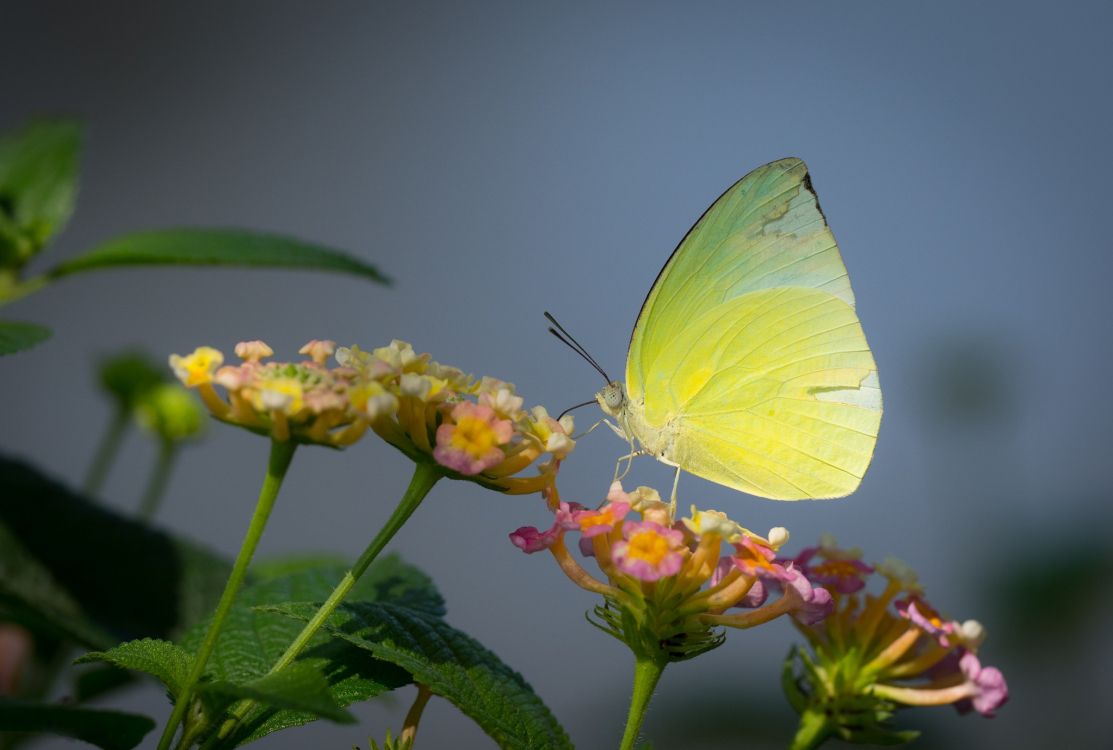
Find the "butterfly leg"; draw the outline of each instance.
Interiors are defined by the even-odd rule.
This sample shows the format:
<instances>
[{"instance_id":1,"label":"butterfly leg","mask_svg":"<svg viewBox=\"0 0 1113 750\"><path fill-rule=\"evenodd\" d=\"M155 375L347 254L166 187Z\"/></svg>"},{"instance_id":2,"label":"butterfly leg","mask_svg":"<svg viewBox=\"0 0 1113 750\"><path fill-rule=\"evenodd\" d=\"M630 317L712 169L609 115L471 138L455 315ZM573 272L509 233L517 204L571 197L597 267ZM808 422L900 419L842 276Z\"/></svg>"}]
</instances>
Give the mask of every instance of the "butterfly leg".
<instances>
[{"instance_id":1,"label":"butterfly leg","mask_svg":"<svg viewBox=\"0 0 1113 750\"><path fill-rule=\"evenodd\" d=\"M677 508L677 493L679 480L681 473L681 468L676 465L676 469L670 499L670 511L672 516L675 517Z\"/></svg>"},{"instance_id":2,"label":"butterfly leg","mask_svg":"<svg viewBox=\"0 0 1113 750\"><path fill-rule=\"evenodd\" d=\"M573 436L573 440L578 440L594 431L598 426L605 424L622 439L627 440L626 435L619 427L609 420L604 418L598 421L586 430L583 432Z\"/></svg>"},{"instance_id":3,"label":"butterfly leg","mask_svg":"<svg viewBox=\"0 0 1113 750\"><path fill-rule=\"evenodd\" d=\"M620 481L626 477L632 467L633 459L647 453L643 449L633 450L633 445L630 445L632 449L630 453L622 456L617 459L616 463L614 476L612 481ZM620 471L623 461L627 462L625 467Z\"/></svg>"}]
</instances>

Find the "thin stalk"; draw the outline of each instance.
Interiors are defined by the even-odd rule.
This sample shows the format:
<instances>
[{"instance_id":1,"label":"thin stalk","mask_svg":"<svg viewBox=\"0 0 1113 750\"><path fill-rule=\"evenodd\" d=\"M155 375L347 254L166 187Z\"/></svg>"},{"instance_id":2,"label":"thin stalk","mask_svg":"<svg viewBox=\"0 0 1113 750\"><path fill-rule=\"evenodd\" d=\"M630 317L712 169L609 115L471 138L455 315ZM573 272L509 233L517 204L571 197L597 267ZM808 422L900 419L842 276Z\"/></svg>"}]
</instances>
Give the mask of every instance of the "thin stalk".
<instances>
[{"instance_id":1,"label":"thin stalk","mask_svg":"<svg viewBox=\"0 0 1113 750\"><path fill-rule=\"evenodd\" d=\"M160 440L158 452L153 470L146 487L140 504L139 517L146 522L150 522L157 511L165 492L174 463L177 456L177 446L174 442L167 440Z\"/></svg>"},{"instance_id":2,"label":"thin stalk","mask_svg":"<svg viewBox=\"0 0 1113 750\"><path fill-rule=\"evenodd\" d=\"M404 746L407 741L412 746L415 741L416 734L423 711L432 694L430 688L423 684L417 682L418 692L412 705L405 718L403 729L398 739L400 744Z\"/></svg>"},{"instance_id":3,"label":"thin stalk","mask_svg":"<svg viewBox=\"0 0 1113 750\"><path fill-rule=\"evenodd\" d=\"M636 656L633 690L625 731L620 746L620 750L633 750L646 714L651 697L667 663L666 661L659 661L641 656Z\"/></svg>"},{"instance_id":4,"label":"thin stalk","mask_svg":"<svg viewBox=\"0 0 1113 750\"><path fill-rule=\"evenodd\" d=\"M108 472L115 460L127 428L130 414L126 408L118 407L113 415L106 431L100 441L83 483L83 491L85 495L90 496L97 494L101 489Z\"/></svg>"},{"instance_id":5,"label":"thin stalk","mask_svg":"<svg viewBox=\"0 0 1113 750\"><path fill-rule=\"evenodd\" d=\"M358 559L296 638L266 674L272 674L288 666L297 658L344 599L358 580L417 508L434 485L443 475L438 465L425 461L417 461L409 486L390 517ZM253 700L243 700L231 710L230 717L215 736L220 739L227 737L255 705Z\"/></svg>"},{"instance_id":6,"label":"thin stalk","mask_svg":"<svg viewBox=\"0 0 1113 750\"><path fill-rule=\"evenodd\" d=\"M296 448L296 443L272 441L267 471L254 513L213 618L200 648L195 656L188 676L181 688L158 745L158 750L168 750L177 728L188 710L194 694L194 690L214 649L226 618L246 575L247 570L262 534Z\"/></svg>"}]
</instances>

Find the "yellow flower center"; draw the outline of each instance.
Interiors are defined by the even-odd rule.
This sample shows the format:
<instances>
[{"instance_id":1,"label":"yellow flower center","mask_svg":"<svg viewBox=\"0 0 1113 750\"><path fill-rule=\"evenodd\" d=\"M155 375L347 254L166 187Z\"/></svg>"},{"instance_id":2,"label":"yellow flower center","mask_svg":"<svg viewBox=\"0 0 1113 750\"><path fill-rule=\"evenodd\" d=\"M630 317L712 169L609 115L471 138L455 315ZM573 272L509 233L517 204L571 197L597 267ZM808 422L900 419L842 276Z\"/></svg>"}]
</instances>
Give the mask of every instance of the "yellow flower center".
<instances>
[{"instance_id":1,"label":"yellow flower center","mask_svg":"<svg viewBox=\"0 0 1113 750\"><path fill-rule=\"evenodd\" d=\"M628 549L627 556L632 559L643 560L656 568L671 550L667 539L653 531L641 531L634 534L628 541Z\"/></svg>"},{"instance_id":2,"label":"yellow flower center","mask_svg":"<svg viewBox=\"0 0 1113 750\"><path fill-rule=\"evenodd\" d=\"M197 348L193 353L184 357L173 354L170 358L170 364L181 381L188 387L193 387L211 382L214 372L223 362L223 356L221 352L211 347L202 346Z\"/></svg>"},{"instance_id":3,"label":"yellow flower center","mask_svg":"<svg viewBox=\"0 0 1113 750\"><path fill-rule=\"evenodd\" d=\"M830 560L815 566L816 571L821 575L835 577L850 577L857 576L858 572L856 568L851 562L843 560Z\"/></svg>"},{"instance_id":4,"label":"yellow flower center","mask_svg":"<svg viewBox=\"0 0 1113 750\"><path fill-rule=\"evenodd\" d=\"M470 416L463 416L457 423L452 435L450 443L452 447L465 452L474 459L479 460L488 454L492 448L498 448L498 441L494 431L489 423L485 420Z\"/></svg>"}]
</instances>

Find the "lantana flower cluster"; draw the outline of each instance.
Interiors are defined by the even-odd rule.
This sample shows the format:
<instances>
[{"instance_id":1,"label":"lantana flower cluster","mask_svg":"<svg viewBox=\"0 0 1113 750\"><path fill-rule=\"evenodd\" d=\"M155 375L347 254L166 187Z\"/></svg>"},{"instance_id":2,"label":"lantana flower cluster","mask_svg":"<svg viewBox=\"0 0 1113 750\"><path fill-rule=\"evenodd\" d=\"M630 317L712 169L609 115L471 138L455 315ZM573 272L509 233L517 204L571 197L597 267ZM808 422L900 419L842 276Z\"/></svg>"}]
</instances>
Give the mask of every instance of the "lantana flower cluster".
<instances>
[{"instance_id":1,"label":"lantana flower cluster","mask_svg":"<svg viewBox=\"0 0 1113 750\"><path fill-rule=\"evenodd\" d=\"M724 636L718 626L749 628L788 614L808 624L822 619L830 609L831 597L823 588L815 586L790 563L784 565L776 559L776 552L788 539L788 531L778 526L763 537L748 530L718 511L692 508L689 516L677 519L672 505L662 501L657 490L643 486L627 493L618 481L612 483L604 503L594 510L575 503L556 502L554 524L546 530L523 526L509 535L512 543L528 554L547 549L573 583L604 597L604 604L596 607L594 624L628 644L636 654L665 662L687 659L720 645ZM566 547L565 534L579 531L579 548L582 555L593 559L603 578L591 575ZM771 593L780 594L773 602L767 603Z\"/></svg>"},{"instance_id":2,"label":"lantana flower cluster","mask_svg":"<svg viewBox=\"0 0 1113 750\"><path fill-rule=\"evenodd\" d=\"M990 718L1008 699L1008 687L1000 670L982 665L977 653L985 638L985 628L975 620L958 621L945 618L928 602L914 572L904 563L891 558L876 566L863 563L860 550L841 549L831 537L824 537L819 546L806 549L789 562L815 585L824 585L833 595L833 613L821 623L796 623L811 647L811 654L797 649L786 666L794 672L785 685L791 701L802 715L812 714L809 731L850 741L870 742L907 740L910 733L895 732L886 722L894 707L953 704L962 714L972 710ZM885 586L878 594L865 591L869 583L881 579Z\"/></svg>"},{"instance_id":3,"label":"lantana flower cluster","mask_svg":"<svg viewBox=\"0 0 1113 750\"><path fill-rule=\"evenodd\" d=\"M460 369L435 362L429 354L417 354L410 344L395 339L390 345L366 351L356 346L338 348L334 341L314 340L299 350L309 359L296 363L264 362L274 352L262 341L242 342L235 347L242 364L223 367L223 353L210 347L201 347L188 356L171 355L170 364L183 384L197 389L207 407L218 419L284 440L344 447L357 441L369 429L416 461L435 462L449 477L470 479L512 495L547 490L555 497L554 477L560 462L574 449L572 417L553 419L542 405L526 410L513 385L493 377L472 378ZM537 473L525 477L522 473L537 462ZM222 397L215 387L223 387L228 397ZM334 355L337 366L327 366Z\"/></svg>"}]
</instances>

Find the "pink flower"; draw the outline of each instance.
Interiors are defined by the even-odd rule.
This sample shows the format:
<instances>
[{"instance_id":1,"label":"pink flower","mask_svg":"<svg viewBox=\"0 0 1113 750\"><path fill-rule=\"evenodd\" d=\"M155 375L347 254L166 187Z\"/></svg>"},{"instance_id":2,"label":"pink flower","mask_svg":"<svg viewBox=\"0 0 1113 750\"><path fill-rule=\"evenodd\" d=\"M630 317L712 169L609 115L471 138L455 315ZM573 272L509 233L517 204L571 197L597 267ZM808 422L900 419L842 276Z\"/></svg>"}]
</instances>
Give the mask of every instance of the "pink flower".
<instances>
[{"instance_id":1,"label":"pink flower","mask_svg":"<svg viewBox=\"0 0 1113 750\"><path fill-rule=\"evenodd\" d=\"M834 611L834 601L830 592L823 588L816 587L811 589L810 595L803 605L792 612L792 616L803 625L813 625L827 618Z\"/></svg>"},{"instance_id":2,"label":"pink flower","mask_svg":"<svg viewBox=\"0 0 1113 750\"><path fill-rule=\"evenodd\" d=\"M827 557L814 565L808 565L815 554L823 552L817 547L811 547L804 550L792 561L813 583L831 588L841 594L855 593L865 586L866 578L874 572L872 567L858 560L848 556L834 557Z\"/></svg>"},{"instance_id":3,"label":"pink flower","mask_svg":"<svg viewBox=\"0 0 1113 750\"><path fill-rule=\"evenodd\" d=\"M511 542L525 553L530 554L550 548L567 530L578 528L578 524L572 519L574 513L582 507L577 503L561 502L555 513L553 527L543 532L534 527L521 527L509 535Z\"/></svg>"},{"instance_id":4,"label":"pink flower","mask_svg":"<svg viewBox=\"0 0 1113 750\"><path fill-rule=\"evenodd\" d=\"M668 529L654 522L643 521L641 522L625 522L623 529L623 539L613 545L612 552L614 561L622 571L642 581L655 581L663 577L675 575L680 569L683 563L684 535L680 530Z\"/></svg>"},{"instance_id":5,"label":"pink flower","mask_svg":"<svg viewBox=\"0 0 1113 750\"><path fill-rule=\"evenodd\" d=\"M500 447L508 443L513 435L513 427L510 421L499 419L491 407L462 401L453 408L450 416L452 421L439 426L436 433L436 447L433 452L437 462L446 467L468 476L478 474L502 461L506 455Z\"/></svg>"},{"instance_id":6,"label":"pink flower","mask_svg":"<svg viewBox=\"0 0 1113 750\"><path fill-rule=\"evenodd\" d=\"M623 502L610 502L598 510L582 510L574 512L572 517L579 526L584 539L611 532L630 511L630 504Z\"/></svg>"},{"instance_id":7,"label":"pink flower","mask_svg":"<svg viewBox=\"0 0 1113 750\"><path fill-rule=\"evenodd\" d=\"M905 599L894 602L894 606L899 614L910 621L923 631L936 639L940 646L949 648L954 645L949 637L955 630L955 623L942 620L938 612L919 596L914 595Z\"/></svg>"},{"instance_id":8,"label":"pink flower","mask_svg":"<svg viewBox=\"0 0 1113 750\"><path fill-rule=\"evenodd\" d=\"M959 665L963 674L977 692L973 697L955 704L959 712L967 712L971 707L980 714L987 717L993 717L996 710L1006 703L1009 697L1007 685L1002 673L994 667L982 667L975 653L967 652L959 659Z\"/></svg>"},{"instance_id":9,"label":"pink flower","mask_svg":"<svg viewBox=\"0 0 1113 750\"><path fill-rule=\"evenodd\" d=\"M730 558L735 567L748 576L789 583L798 582L803 576L796 572L791 573L776 560L775 552L770 548L748 536L742 536L740 540L733 545L737 553Z\"/></svg>"}]
</instances>

